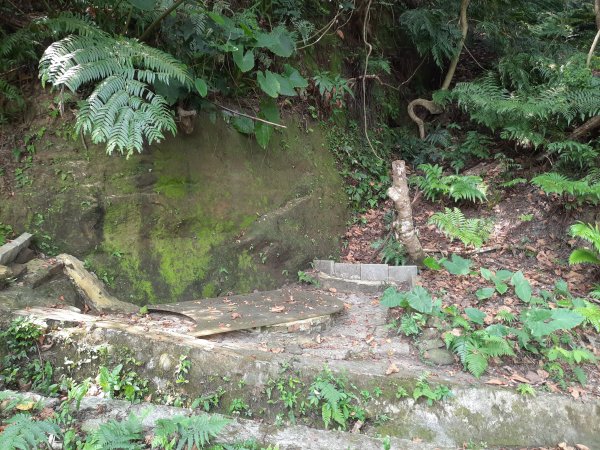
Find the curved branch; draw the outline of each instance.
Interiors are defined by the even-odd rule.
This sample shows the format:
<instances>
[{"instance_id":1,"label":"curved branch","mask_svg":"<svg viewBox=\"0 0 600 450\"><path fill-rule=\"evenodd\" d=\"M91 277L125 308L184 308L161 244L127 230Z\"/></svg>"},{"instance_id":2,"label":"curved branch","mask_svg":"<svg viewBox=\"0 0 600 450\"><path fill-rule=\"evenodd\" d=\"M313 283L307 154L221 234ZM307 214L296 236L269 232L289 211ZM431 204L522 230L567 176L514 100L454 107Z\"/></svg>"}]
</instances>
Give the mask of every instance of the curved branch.
<instances>
[{"instance_id":1,"label":"curved branch","mask_svg":"<svg viewBox=\"0 0 600 450\"><path fill-rule=\"evenodd\" d=\"M410 102L407 108L408 114L413 121L417 124L419 131L419 135L421 139L425 139L425 133L424 122L415 112L415 107L419 106L423 107L428 110L429 113L434 114L441 114L443 111L443 109L433 101L419 98L414 100Z\"/></svg>"},{"instance_id":2,"label":"curved branch","mask_svg":"<svg viewBox=\"0 0 600 450\"><path fill-rule=\"evenodd\" d=\"M590 67L592 58L596 47L600 39L600 0L595 0L594 8L596 16L596 25L598 30L593 41L587 56L586 63L586 67Z\"/></svg>"},{"instance_id":3,"label":"curved branch","mask_svg":"<svg viewBox=\"0 0 600 450\"><path fill-rule=\"evenodd\" d=\"M451 83L465 43L468 32L468 25L467 12L470 0L461 0L461 5L459 19L459 24L461 28L461 38L457 52L452 59L440 90L448 90ZM424 107L432 114L439 114L443 112L443 109L432 101L418 98L410 102L407 108L407 111L411 119L417 124L419 131L419 135L421 139L425 139L425 134L424 121L415 114L415 106L420 106ZM600 0L595 0L596 2L600 2Z\"/></svg>"},{"instance_id":4,"label":"curved branch","mask_svg":"<svg viewBox=\"0 0 600 450\"><path fill-rule=\"evenodd\" d=\"M150 34L160 23L162 20L170 14L182 4L187 0L177 0L172 6L167 9L153 22L149 26L139 38L140 41L144 41Z\"/></svg>"}]
</instances>

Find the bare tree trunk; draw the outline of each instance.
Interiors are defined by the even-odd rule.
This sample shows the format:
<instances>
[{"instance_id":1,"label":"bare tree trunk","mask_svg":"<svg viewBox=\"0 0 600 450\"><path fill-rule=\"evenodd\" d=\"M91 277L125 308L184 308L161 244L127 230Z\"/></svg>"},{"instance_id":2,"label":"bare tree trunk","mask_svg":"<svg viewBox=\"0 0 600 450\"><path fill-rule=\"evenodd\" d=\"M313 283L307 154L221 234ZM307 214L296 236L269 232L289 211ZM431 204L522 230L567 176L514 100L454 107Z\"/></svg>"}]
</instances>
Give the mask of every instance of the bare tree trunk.
<instances>
[{"instance_id":1,"label":"bare tree trunk","mask_svg":"<svg viewBox=\"0 0 600 450\"><path fill-rule=\"evenodd\" d=\"M461 5L459 19L459 25L461 28L461 38L457 52L452 59L443 83L440 90L448 90L452 81L468 32L468 27L467 12L470 0L461 0ZM424 140L425 136L424 122L421 118L417 116L414 110L416 105L424 107L432 114L441 114L443 109L430 100L421 99L419 98L410 102L407 108L408 113L410 117L418 126L420 138ZM600 0L595 0L599 2Z\"/></svg>"},{"instance_id":2,"label":"bare tree trunk","mask_svg":"<svg viewBox=\"0 0 600 450\"><path fill-rule=\"evenodd\" d=\"M393 225L397 240L404 246L411 261L420 265L426 256L414 229L412 211L406 174L405 162L402 160L397 160L392 163L392 172L393 182L387 193L394 203L397 215Z\"/></svg>"},{"instance_id":3,"label":"bare tree trunk","mask_svg":"<svg viewBox=\"0 0 600 450\"><path fill-rule=\"evenodd\" d=\"M595 0L594 8L596 16L596 25L598 30L593 41L589 51L587 57L586 63L587 67L590 67L593 54L598 43L600 39L600 0Z\"/></svg>"}]
</instances>

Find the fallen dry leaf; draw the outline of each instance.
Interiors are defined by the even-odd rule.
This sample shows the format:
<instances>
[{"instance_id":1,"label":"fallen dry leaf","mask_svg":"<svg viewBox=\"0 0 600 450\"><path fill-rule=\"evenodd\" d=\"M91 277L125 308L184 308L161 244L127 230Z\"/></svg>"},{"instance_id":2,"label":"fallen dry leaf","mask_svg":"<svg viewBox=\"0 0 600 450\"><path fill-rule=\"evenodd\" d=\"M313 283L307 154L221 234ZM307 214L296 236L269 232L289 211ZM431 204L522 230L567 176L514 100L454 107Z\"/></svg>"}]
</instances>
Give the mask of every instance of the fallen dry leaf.
<instances>
[{"instance_id":1,"label":"fallen dry leaf","mask_svg":"<svg viewBox=\"0 0 600 450\"><path fill-rule=\"evenodd\" d=\"M578 450L591 450L586 445L580 444L576 444L575 447Z\"/></svg>"},{"instance_id":2,"label":"fallen dry leaf","mask_svg":"<svg viewBox=\"0 0 600 450\"><path fill-rule=\"evenodd\" d=\"M274 313L279 313L284 311L285 310L285 306L275 306L271 308L270 307L270 311Z\"/></svg>"},{"instance_id":3,"label":"fallen dry leaf","mask_svg":"<svg viewBox=\"0 0 600 450\"><path fill-rule=\"evenodd\" d=\"M506 386L507 384L507 383L499 379L491 379L487 381L486 380L485 384L496 385Z\"/></svg>"},{"instance_id":4,"label":"fallen dry leaf","mask_svg":"<svg viewBox=\"0 0 600 450\"><path fill-rule=\"evenodd\" d=\"M517 373L513 373L510 378L511 380L516 381L523 383L531 383L529 382L531 381Z\"/></svg>"},{"instance_id":5,"label":"fallen dry leaf","mask_svg":"<svg viewBox=\"0 0 600 450\"><path fill-rule=\"evenodd\" d=\"M385 373L385 375L390 375L394 373L398 373L399 372L399 368L393 363L391 363L389 367L387 369Z\"/></svg>"},{"instance_id":6,"label":"fallen dry leaf","mask_svg":"<svg viewBox=\"0 0 600 450\"><path fill-rule=\"evenodd\" d=\"M234 320L242 317L242 315L236 312L235 312L231 314L231 318Z\"/></svg>"}]
</instances>

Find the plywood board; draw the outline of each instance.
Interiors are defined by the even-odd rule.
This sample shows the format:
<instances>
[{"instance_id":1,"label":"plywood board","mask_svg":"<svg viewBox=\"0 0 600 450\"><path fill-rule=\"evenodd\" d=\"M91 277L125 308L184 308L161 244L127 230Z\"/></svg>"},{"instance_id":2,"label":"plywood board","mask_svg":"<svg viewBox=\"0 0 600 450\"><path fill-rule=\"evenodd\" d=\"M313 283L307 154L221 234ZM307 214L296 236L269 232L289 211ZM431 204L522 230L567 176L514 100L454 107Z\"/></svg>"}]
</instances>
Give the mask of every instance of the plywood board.
<instances>
[{"instance_id":1,"label":"plywood board","mask_svg":"<svg viewBox=\"0 0 600 450\"><path fill-rule=\"evenodd\" d=\"M311 291L298 288L291 288L240 295L196 300L170 304L156 305L148 305L148 311L167 312L184 315L195 321L197 327L190 334L197 336L204 336L237 330L249 329L297 321L315 317L330 315L343 310L344 306L343 302L331 295L321 291Z\"/></svg>"}]
</instances>

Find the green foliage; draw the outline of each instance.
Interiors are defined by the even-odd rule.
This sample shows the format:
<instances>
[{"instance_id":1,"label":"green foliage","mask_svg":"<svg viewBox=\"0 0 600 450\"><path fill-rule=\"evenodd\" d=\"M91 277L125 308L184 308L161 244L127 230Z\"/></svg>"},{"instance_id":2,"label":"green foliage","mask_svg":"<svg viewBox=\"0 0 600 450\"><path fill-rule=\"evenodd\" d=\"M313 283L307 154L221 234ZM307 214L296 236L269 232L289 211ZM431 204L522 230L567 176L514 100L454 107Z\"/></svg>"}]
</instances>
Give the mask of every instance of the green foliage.
<instances>
[{"instance_id":1,"label":"green foliage","mask_svg":"<svg viewBox=\"0 0 600 450\"><path fill-rule=\"evenodd\" d=\"M167 419L161 419L157 421L154 437L152 444L153 448L159 448L167 450L199 449L204 447L209 444L211 439L217 436L230 421L222 416L197 415L188 417L184 416L177 416Z\"/></svg>"},{"instance_id":2,"label":"green foliage","mask_svg":"<svg viewBox=\"0 0 600 450\"><path fill-rule=\"evenodd\" d=\"M0 222L0 246L4 245L9 237L11 237L13 233L13 228L9 225L4 224Z\"/></svg>"},{"instance_id":3,"label":"green foliage","mask_svg":"<svg viewBox=\"0 0 600 450\"><path fill-rule=\"evenodd\" d=\"M102 424L93 432L87 438L82 450L107 450L111 449L128 450L140 450L144 447L141 442L143 438L143 429L141 419L132 413L123 421L111 420L109 422Z\"/></svg>"},{"instance_id":4,"label":"green foliage","mask_svg":"<svg viewBox=\"0 0 600 450\"><path fill-rule=\"evenodd\" d=\"M365 412L357 403L357 399L356 395L346 390L346 380L339 377L334 377L330 370L326 370L318 376L310 386L310 393L308 397L309 406L320 408L322 418L325 428L329 428L329 425L333 423L337 424L338 428L346 429L351 420L365 420Z\"/></svg>"},{"instance_id":5,"label":"green foliage","mask_svg":"<svg viewBox=\"0 0 600 450\"><path fill-rule=\"evenodd\" d=\"M0 447L4 450L31 449L37 449L41 447L51 449L52 447L49 442L49 437L53 436L57 438L61 435L59 427L53 423L48 421L37 421L27 414L17 414L6 421L6 426L0 436Z\"/></svg>"},{"instance_id":6,"label":"green foliage","mask_svg":"<svg viewBox=\"0 0 600 450\"><path fill-rule=\"evenodd\" d=\"M48 82L58 89L65 87L74 92L89 83L97 83L95 88L81 107L77 117L76 131L90 134L94 143L107 143L107 154L117 151L128 156L143 149L144 139L150 144L163 140L165 131L176 132L176 126L167 101L164 97L153 92L151 88L157 82L166 84L177 83L188 89L192 86L192 80L185 66L170 55L135 40L124 38L116 39L98 29L89 35L71 35L50 45L40 60L40 76L43 85Z\"/></svg>"},{"instance_id":7,"label":"green foliage","mask_svg":"<svg viewBox=\"0 0 600 450\"><path fill-rule=\"evenodd\" d=\"M432 406L435 402L447 399L453 396L453 395L449 387L441 384L434 387L431 386L428 380L430 373L423 373L418 379L412 394L414 400L418 400L421 398L425 398L428 405Z\"/></svg>"},{"instance_id":8,"label":"green foliage","mask_svg":"<svg viewBox=\"0 0 600 450\"><path fill-rule=\"evenodd\" d=\"M464 215L461 210L456 207L452 209L446 207L444 212L436 212L429 218L428 223L433 224L437 227L448 237L452 240L459 239L465 246L472 245L477 248L481 247L489 237L493 226L492 222L488 220L475 218L467 219Z\"/></svg>"},{"instance_id":9,"label":"green foliage","mask_svg":"<svg viewBox=\"0 0 600 450\"><path fill-rule=\"evenodd\" d=\"M582 239L592 244L593 249L583 248L578 248L572 252L569 258L569 264L576 264L589 263L591 264L600 265L600 229L597 224L586 224L582 222L574 223L570 228L570 234L575 237Z\"/></svg>"},{"instance_id":10,"label":"green foliage","mask_svg":"<svg viewBox=\"0 0 600 450\"><path fill-rule=\"evenodd\" d=\"M101 388L108 396L108 398L124 398L133 403L141 401L148 391L148 380L141 378L135 371L124 369L124 364L119 364L111 370L105 366L100 366L97 381Z\"/></svg>"},{"instance_id":11,"label":"green foliage","mask_svg":"<svg viewBox=\"0 0 600 450\"><path fill-rule=\"evenodd\" d=\"M307 273L303 271L298 271L298 281L302 283L308 284L310 285L319 286L319 282L318 279Z\"/></svg>"},{"instance_id":12,"label":"green foliage","mask_svg":"<svg viewBox=\"0 0 600 450\"><path fill-rule=\"evenodd\" d=\"M529 384L525 383L520 383L517 387L516 389L519 394L525 397L528 396L535 396L536 392L535 393L535 388Z\"/></svg>"},{"instance_id":13,"label":"green foliage","mask_svg":"<svg viewBox=\"0 0 600 450\"><path fill-rule=\"evenodd\" d=\"M380 302L381 306L389 308L400 307L413 310L420 313L430 314L435 310L439 308L439 304L434 302L427 290L420 286L416 286L408 292L401 292L392 287L385 290Z\"/></svg>"},{"instance_id":14,"label":"green foliage","mask_svg":"<svg viewBox=\"0 0 600 450\"><path fill-rule=\"evenodd\" d=\"M385 264L394 265L403 265L407 261L406 252L404 246L397 241L393 235L390 235L389 238L375 241L372 245L373 248L379 252L381 262Z\"/></svg>"},{"instance_id":15,"label":"green foliage","mask_svg":"<svg viewBox=\"0 0 600 450\"><path fill-rule=\"evenodd\" d=\"M488 366L488 361L490 357L512 356L514 353L509 343L503 337L491 335L485 330L478 330L476 331L457 336L447 332L444 336L447 347L457 354L466 370L478 378L484 373Z\"/></svg>"},{"instance_id":16,"label":"green foliage","mask_svg":"<svg viewBox=\"0 0 600 450\"><path fill-rule=\"evenodd\" d=\"M466 200L473 202L486 200L486 195L487 187L479 176L443 175L443 169L438 165L422 164L417 167L423 172L424 175L412 176L409 181L420 189L428 200L435 201L443 197L448 197L455 202Z\"/></svg>"},{"instance_id":17,"label":"green foliage","mask_svg":"<svg viewBox=\"0 0 600 450\"><path fill-rule=\"evenodd\" d=\"M572 180L558 173L548 172L537 176L531 180L532 184L539 187L547 194L557 194L562 197L567 207L571 203L578 205L585 203L596 205L600 200L600 181L595 180L588 178L584 178L580 180Z\"/></svg>"},{"instance_id":18,"label":"green foliage","mask_svg":"<svg viewBox=\"0 0 600 450\"><path fill-rule=\"evenodd\" d=\"M441 2L434 7L412 9L405 12L400 16L400 21L404 28L408 33L411 40L421 55L431 54L437 66L443 68L446 60L452 58L457 51L461 35L456 23L453 20L458 13L451 14L452 20L448 20L449 15L447 10L440 9L441 6L450 6L447 3Z\"/></svg>"},{"instance_id":19,"label":"green foliage","mask_svg":"<svg viewBox=\"0 0 600 450\"><path fill-rule=\"evenodd\" d=\"M449 260L447 259L442 260L441 263L446 269L450 273L454 275L467 275L469 274L472 261L461 257L459 255L453 254Z\"/></svg>"},{"instance_id":20,"label":"green foliage","mask_svg":"<svg viewBox=\"0 0 600 450\"><path fill-rule=\"evenodd\" d=\"M410 313L402 315L400 326L397 332L402 332L406 336L419 335L422 329L425 325L427 320L427 316L423 314L419 313Z\"/></svg>"}]
</instances>

